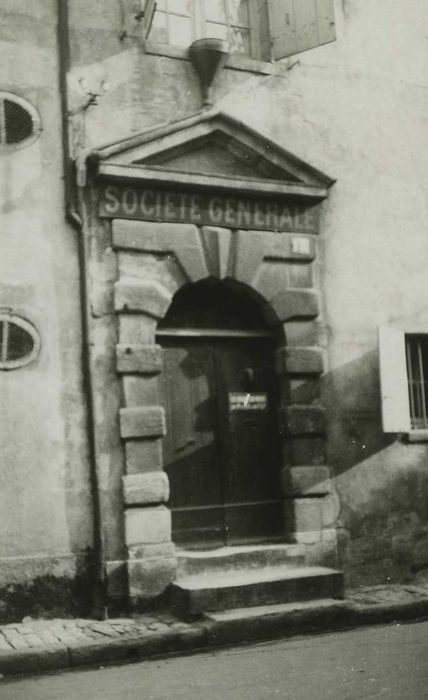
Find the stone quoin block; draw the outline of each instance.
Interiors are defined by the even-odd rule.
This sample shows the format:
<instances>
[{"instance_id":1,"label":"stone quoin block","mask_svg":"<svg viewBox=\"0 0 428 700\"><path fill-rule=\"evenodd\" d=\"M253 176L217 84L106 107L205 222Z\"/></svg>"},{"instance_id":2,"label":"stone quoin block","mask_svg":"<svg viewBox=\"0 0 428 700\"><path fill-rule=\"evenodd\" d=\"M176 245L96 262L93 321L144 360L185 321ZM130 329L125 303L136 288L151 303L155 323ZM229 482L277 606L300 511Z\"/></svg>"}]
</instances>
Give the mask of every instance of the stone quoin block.
<instances>
[{"instance_id":1,"label":"stone quoin block","mask_svg":"<svg viewBox=\"0 0 428 700\"><path fill-rule=\"evenodd\" d=\"M304 533L309 534L309 539L306 541L320 541L323 522L322 524L322 509L321 502L323 498L296 498L291 501L285 501L284 513L287 532Z\"/></svg>"},{"instance_id":2,"label":"stone quoin block","mask_svg":"<svg viewBox=\"0 0 428 700\"><path fill-rule=\"evenodd\" d=\"M281 292L274 296L270 301L271 304L280 321L284 322L290 320L298 318L307 319L316 318L319 314L320 305L318 292L310 290L301 289L297 290L289 290Z\"/></svg>"},{"instance_id":3,"label":"stone quoin block","mask_svg":"<svg viewBox=\"0 0 428 700\"><path fill-rule=\"evenodd\" d=\"M289 435L323 434L325 431L325 409L319 406L312 406L292 405L280 410L280 419L284 432Z\"/></svg>"},{"instance_id":4,"label":"stone quoin block","mask_svg":"<svg viewBox=\"0 0 428 700\"><path fill-rule=\"evenodd\" d=\"M282 327L285 338L285 343L287 347L292 347L296 346L301 347L319 347L319 342L321 333L318 324L316 320L304 320L301 319L297 320L283 322Z\"/></svg>"},{"instance_id":5,"label":"stone quoin block","mask_svg":"<svg viewBox=\"0 0 428 700\"><path fill-rule=\"evenodd\" d=\"M155 506L143 508L128 508L125 512L125 533L126 545L130 546L144 544L155 544L169 542L171 541L171 512L164 506Z\"/></svg>"},{"instance_id":6,"label":"stone quoin block","mask_svg":"<svg viewBox=\"0 0 428 700\"><path fill-rule=\"evenodd\" d=\"M116 346L116 367L118 373L129 373L156 374L160 373L162 369L162 348L157 345L122 344Z\"/></svg>"},{"instance_id":7,"label":"stone quoin block","mask_svg":"<svg viewBox=\"0 0 428 700\"><path fill-rule=\"evenodd\" d=\"M285 347L278 350L275 354L275 366L277 374L322 374L324 366L322 352L319 348L297 347Z\"/></svg>"},{"instance_id":8,"label":"stone quoin block","mask_svg":"<svg viewBox=\"0 0 428 700\"><path fill-rule=\"evenodd\" d=\"M167 474L162 471L137 474L123 476L123 484L124 498L126 505L141 505L167 502L169 498L169 482Z\"/></svg>"},{"instance_id":9,"label":"stone quoin block","mask_svg":"<svg viewBox=\"0 0 428 700\"><path fill-rule=\"evenodd\" d=\"M291 436L284 442L286 464L290 463L297 466L316 466L325 464L325 439L312 436L308 436Z\"/></svg>"},{"instance_id":10,"label":"stone quoin block","mask_svg":"<svg viewBox=\"0 0 428 700\"><path fill-rule=\"evenodd\" d=\"M155 345L155 339L158 322L158 319L142 314L119 314L119 344L130 344Z\"/></svg>"},{"instance_id":11,"label":"stone quoin block","mask_svg":"<svg viewBox=\"0 0 428 700\"><path fill-rule=\"evenodd\" d=\"M122 374L123 405L130 408L159 406L160 402L158 375L126 374Z\"/></svg>"},{"instance_id":12,"label":"stone quoin block","mask_svg":"<svg viewBox=\"0 0 428 700\"><path fill-rule=\"evenodd\" d=\"M301 496L311 496L315 495L319 496L327 494L331 491L330 471L328 467L320 466L296 466L289 469L285 468L282 471L282 477L283 487L287 486L291 495L296 497Z\"/></svg>"},{"instance_id":13,"label":"stone quoin block","mask_svg":"<svg viewBox=\"0 0 428 700\"><path fill-rule=\"evenodd\" d=\"M162 440L158 438L153 439L135 440L127 440L125 444L126 466L126 470L128 474L132 474L143 473L161 470L163 466L162 457Z\"/></svg>"},{"instance_id":14,"label":"stone quoin block","mask_svg":"<svg viewBox=\"0 0 428 700\"><path fill-rule=\"evenodd\" d=\"M120 430L122 438L139 438L162 436L165 434L165 418L164 409L159 406L153 406L149 407L120 408Z\"/></svg>"},{"instance_id":15,"label":"stone quoin block","mask_svg":"<svg viewBox=\"0 0 428 700\"><path fill-rule=\"evenodd\" d=\"M114 304L116 312L137 312L149 315L159 319L164 316L171 302L172 295L164 286L153 280L146 280L137 281L133 279L122 279L114 284Z\"/></svg>"},{"instance_id":16,"label":"stone quoin block","mask_svg":"<svg viewBox=\"0 0 428 700\"><path fill-rule=\"evenodd\" d=\"M176 559L173 557L156 558L136 560L129 560L127 564L128 571L129 589L130 597L134 599L143 598L153 598L163 593L176 577Z\"/></svg>"},{"instance_id":17,"label":"stone quoin block","mask_svg":"<svg viewBox=\"0 0 428 700\"><path fill-rule=\"evenodd\" d=\"M163 223L138 221L114 220L113 225L113 246L120 249L137 250L143 252L172 253L175 257L189 280L193 282L206 278L209 274L197 228L194 224Z\"/></svg>"}]
</instances>

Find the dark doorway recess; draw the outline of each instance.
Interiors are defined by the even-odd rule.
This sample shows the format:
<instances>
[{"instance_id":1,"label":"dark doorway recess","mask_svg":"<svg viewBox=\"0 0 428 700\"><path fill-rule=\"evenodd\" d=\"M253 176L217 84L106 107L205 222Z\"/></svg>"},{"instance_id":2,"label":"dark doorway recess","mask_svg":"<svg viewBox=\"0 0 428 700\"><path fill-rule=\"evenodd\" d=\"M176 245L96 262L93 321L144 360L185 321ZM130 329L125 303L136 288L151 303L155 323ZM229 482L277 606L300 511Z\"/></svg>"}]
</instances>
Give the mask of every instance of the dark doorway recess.
<instances>
[{"instance_id":1,"label":"dark doorway recess","mask_svg":"<svg viewBox=\"0 0 428 700\"><path fill-rule=\"evenodd\" d=\"M283 530L277 428L277 397L273 361L275 339L256 301L235 289L210 281L187 286L178 292L165 318L159 326L158 341L164 349L164 369L162 377L163 400L166 409L167 435L164 441L164 464L170 480L173 538L177 544L203 546L267 541L281 538Z\"/></svg>"}]
</instances>

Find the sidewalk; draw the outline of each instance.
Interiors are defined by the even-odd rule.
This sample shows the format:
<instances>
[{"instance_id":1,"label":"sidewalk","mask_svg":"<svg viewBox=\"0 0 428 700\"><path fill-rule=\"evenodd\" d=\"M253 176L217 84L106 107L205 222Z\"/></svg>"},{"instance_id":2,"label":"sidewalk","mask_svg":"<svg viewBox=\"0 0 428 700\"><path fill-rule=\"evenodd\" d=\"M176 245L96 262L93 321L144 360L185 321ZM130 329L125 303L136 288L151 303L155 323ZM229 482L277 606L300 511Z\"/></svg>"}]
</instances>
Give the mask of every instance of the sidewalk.
<instances>
[{"instance_id":1,"label":"sidewalk","mask_svg":"<svg viewBox=\"0 0 428 700\"><path fill-rule=\"evenodd\" d=\"M192 623L186 623L169 614L154 614L102 621L86 620L35 620L28 618L23 622L0 626L0 674L7 676L76 668L84 666L136 661L153 656L202 650L220 646L302 634L311 634L363 625L398 622L428 616L428 583L417 585L393 585L359 589L348 593L346 600L329 600L287 604L212 613Z\"/></svg>"}]
</instances>

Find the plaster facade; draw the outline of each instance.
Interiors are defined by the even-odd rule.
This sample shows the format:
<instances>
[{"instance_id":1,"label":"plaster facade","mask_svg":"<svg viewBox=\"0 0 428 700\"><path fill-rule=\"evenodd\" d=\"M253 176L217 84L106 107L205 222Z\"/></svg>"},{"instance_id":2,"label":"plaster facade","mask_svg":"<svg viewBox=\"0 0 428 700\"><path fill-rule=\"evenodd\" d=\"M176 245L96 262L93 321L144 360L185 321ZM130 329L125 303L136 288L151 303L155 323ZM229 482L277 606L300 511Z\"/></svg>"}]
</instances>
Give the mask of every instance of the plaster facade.
<instances>
[{"instance_id":1,"label":"plaster facade","mask_svg":"<svg viewBox=\"0 0 428 700\"><path fill-rule=\"evenodd\" d=\"M163 314L179 281L171 263L159 265L153 253L137 256L114 242L110 221L97 216L98 185L85 156L167 122L182 119L201 110L199 81L190 61L152 49L123 28L131 2L69 0L67 29L63 14L57 34L57 2L3 2L4 23L0 35L0 87L28 99L41 115L42 133L32 146L0 157L2 209L1 306L11 307L37 326L43 343L37 360L21 370L1 373L3 482L0 536L0 585L30 584L46 574L73 580L94 548L94 468L109 598L125 599L128 593L127 560L147 561L138 571L135 598L143 576L153 593L160 593L173 574L173 549L168 536L167 485L161 471L160 437L164 428L156 397L156 377L161 365L154 341L156 318ZM286 446L283 488L294 498L293 531L306 541L309 560L337 556L350 585L409 580L426 576L428 561L428 447L382 431L376 332L380 324L428 331L426 266L427 156L420 143L427 119L426 41L422 19L428 15L424 0L414 0L404 8L399 0L335 0L336 41L273 64L228 62L215 83L215 107L336 180L324 202L317 240L317 261L308 280L301 265L296 266L291 286L318 295L316 314L287 324L285 349L278 355L278 368L289 374L289 405L296 407L286 422L297 434ZM77 210L85 223L82 234L65 220L59 45L69 44L67 100L70 156L77 169ZM135 292L121 282L137 270L138 284L154 285L149 322L135 326L135 315L121 313L124 296L135 303ZM82 326L88 322L92 387L89 391L95 418L95 447L91 466ZM130 368L150 368L150 380L133 377ZM135 430L150 423L153 433L135 441ZM133 412L137 405L151 411L140 424ZM82 316L81 291L87 284L89 303ZM84 281L79 266L79 242L83 236ZM131 357L120 349L131 344ZM295 358L293 347L306 348ZM310 446L304 435L313 432Z\"/></svg>"},{"instance_id":2,"label":"plaster facade","mask_svg":"<svg viewBox=\"0 0 428 700\"><path fill-rule=\"evenodd\" d=\"M54 2L3 3L0 36L0 88L27 100L39 113L41 129L37 139L25 148L0 153L0 206L2 250L0 258L0 305L30 321L40 334L41 347L37 357L28 366L0 373L1 426L0 431L1 470L0 521L0 612L3 616L29 614L36 603L31 591L45 591L46 599L40 603L41 608L47 604L60 610L73 607L73 590L79 578L86 579L93 542L93 520L89 481L85 410L82 385L79 278L75 232L65 223L62 175L62 149L56 16Z\"/></svg>"}]
</instances>

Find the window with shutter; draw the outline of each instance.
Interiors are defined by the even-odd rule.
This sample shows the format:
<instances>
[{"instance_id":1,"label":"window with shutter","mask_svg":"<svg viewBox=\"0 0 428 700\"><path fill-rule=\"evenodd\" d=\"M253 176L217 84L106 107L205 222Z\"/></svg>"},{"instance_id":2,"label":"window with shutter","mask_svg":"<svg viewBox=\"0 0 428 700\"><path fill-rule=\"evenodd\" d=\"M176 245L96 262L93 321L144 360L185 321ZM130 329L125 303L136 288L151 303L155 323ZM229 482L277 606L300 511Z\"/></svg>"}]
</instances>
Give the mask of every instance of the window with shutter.
<instances>
[{"instance_id":1,"label":"window with shutter","mask_svg":"<svg viewBox=\"0 0 428 700\"><path fill-rule=\"evenodd\" d=\"M334 40L335 36L334 11L333 0L158 0L150 6L154 13L153 22L149 37L154 42L187 49L195 39L203 37L220 38L228 41L231 53L268 61L281 59Z\"/></svg>"},{"instance_id":2,"label":"window with shutter","mask_svg":"<svg viewBox=\"0 0 428 700\"><path fill-rule=\"evenodd\" d=\"M415 433L428 430L428 334L414 333L408 333L394 328L383 327L379 329L379 355L382 413L383 428L385 432L407 432Z\"/></svg>"},{"instance_id":3,"label":"window with shutter","mask_svg":"<svg viewBox=\"0 0 428 700\"><path fill-rule=\"evenodd\" d=\"M411 428L410 419L408 386L405 345L405 336L403 331L387 327L380 327L378 332L379 348L380 380L382 416L382 423L384 432L408 432Z\"/></svg>"}]
</instances>

